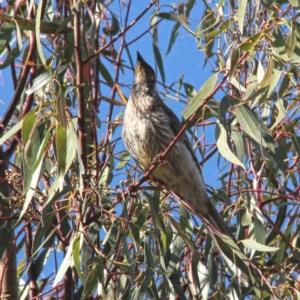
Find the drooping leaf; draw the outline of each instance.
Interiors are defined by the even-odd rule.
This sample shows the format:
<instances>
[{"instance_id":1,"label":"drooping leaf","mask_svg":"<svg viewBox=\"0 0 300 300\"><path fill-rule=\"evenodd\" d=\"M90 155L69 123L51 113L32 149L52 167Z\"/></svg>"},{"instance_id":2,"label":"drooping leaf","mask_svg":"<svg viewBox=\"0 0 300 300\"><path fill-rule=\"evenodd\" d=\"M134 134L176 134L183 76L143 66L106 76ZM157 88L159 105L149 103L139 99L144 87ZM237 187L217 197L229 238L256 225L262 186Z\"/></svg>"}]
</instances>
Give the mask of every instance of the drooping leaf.
<instances>
[{"instance_id":1,"label":"drooping leaf","mask_svg":"<svg viewBox=\"0 0 300 300\"><path fill-rule=\"evenodd\" d=\"M36 118L35 111L30 111L30 112L26 114L23 121L22 132L22 140L24 144L25 145L26 145L32 133L32 131L34 128L34 124L36 120Z\"/></svg>"},{"instance_id":2,"label":"drooping leaf","mask_svg":"<svg viewBox=\"0 0 300 300\"><path fill-rule=\"evenodd\" d=\"M292 57L294 53L294 51L296 46L297 38L295 30L294 31L292 27L292 29L288 35L288 37L286 39L285 47L285 51Z\"/></svg>"},{"instance_id":3,"label":"drooping leaf","mask_svg":"<svg viewBox=\"0 0 300 300\"><path fill-rule=\"evenodd\" d=\"M215 73L206 81L197 93L195 97L193 98L187 107L183 112L183 116L186 121L198 108L199 108L202 103L211 93L215 87L216 84L218 79L218 73Z\"/></svg>"},{"instance_id":4,"label":"drooping leaf","mask_svg":"<svg viewBox=\"0 0 300 300\"><path fill-rule=\"evenodd\" d=\"M97 287L97 283L102 283L104 275L103 276L104 270L103 261L102 257L97 257L87 263L90 265L89 268L90 269L87 277L84 284L84 288L82 296L82 299L88 299L93 292Z\"/></svg>"},{"instance_id":5,"label":"drooping leaf","mask_svg":"<svg viewBox=\"0 0 300 300\"><path fill-rule=\"evenodd\" d=\"M259 144L268 149L271 153L275 154L275 147L272 135L271 134L265 124L260 120L258 118L255 114L244 105L236 105L235 110L237 119L243 129L247 134L251 138Z\"/></svg>"},{"instance_id":6,"label":"drooping leaf","mask_svg":"<svg viewBox=\"0 0 300 300\"><path fill-rule=\"evenodd\" d=\"M22 210L19 217L19 221L22 218L27 211L29 204L30 204L33 197L36 192L37 185L40 178L41 171L43 163L44 154L50 138L51 137L50 130L48 130L41 144L37 153L37 155L32 157L33 162L32 166L27 168L28 172L25 180L24 189L24 194L26 195L24 204L23 205ZM36 143L34 139L32 143Z\"/></svg>"},{"instance_id":7,"label":"drooping leaf","mask_svg":"<svg viewBox=\"0 0 300 300\"><path fill-rule=\"evenodd\" d=\"M274 62L272 58L270 57L269 56L268 64L266 69L263 75L263 77L261 81L260 82L259 80L260 88L264 88L269 86L273 80L274 72Z\"/></svg>"},{"instance_id":8,"label":"drooping leaf","mask_svg":"<svg viewBox=\"0 0 300 300\"><path fill-rule=\"evenodd\" d=\"M231 126L230 130L231 134L231 137L234 143L234 146L236 151L236 155L239 160L239 161L243 162L245 155L244 143L242 135L236 126L232 125Z\"/></svg>"},{"instance_id":9,"label":"drooping leaf","mask_svg":"<svg viewBox=\"0 0 300 300\"><path fill-rule=\"evenodd\" d=\"M67 151L67 132L65 128L60 124L59 123L56 129L55 141L56 145L57 162L58 168L58 173L60 184L60 190L62 189L64 177L66 169Z\"/></svg>"},{"instance_id":10,"label":"drooping leaf","mask_svg":"<svg viewBox=\"0 0 300 300\"><path fill-rule=\"evenodd\" d=\"M69 268L73 267L73 263L72 252L73 250L72 243L71 243L60 266L58 271L56 275L53 283L53 287L57 286L60 281L61 281L68 270Z\"/></svg>"},{"instance_id":11,"label":"drooping leaf","mask_svg":"<svg viewBox=\"0 0 300 300\"><path fill-rule=\"evenodd\" d=\"M234 76L238 66L238 62L240 53L239 49L234 49L231 54L230 59L229 78L230 81Z\"/></svg>"},{"instance_id":12,"label":"drooping leaf","mask_svg":"<svg viewBox=\"0 0 300 300\"><path fill-rule=\"evenodd\" d=\"M238 3L238 13L237 15L239 28L240 30L240 32L243 36L244 26L245 16L247 5L247 0L239 0Z\"/></svg>"},{"instance_id":13,"label":"drooping leaf","mask_svg":"<svg viewBox=\"0 0 300 300\"><path fill-rule=\"evenodd\" d=\"M151 23L154 25L153 30L153 34L152 45L155 58L160 74L163 82L165 82L165 74L164 69L163 62L161 54L159 50L158 43L158 32L156 24L157 20L157 16L153 16L152 20L151 18Z\"/></svg>"},{"instance_id":14,"label":"drooping leaf","mask_svg":"<svg viewBox=\"0 0 300 300\"><path fill-rule=\"evenodd\" d=\"M4 143L15 134L23 127L23 121L25 120L22 120L20 121L16 124L9 130L0 138L0 146Z\"/></svg>"},{"instance_id":15,"label":"drooping leaf","mask_svg":"<svg viewBox=\"0 0 300 300\"><path fill-rule=\"evenodd\" d=\"M240 166L245 169L245 167L244 165L239 159L231 150L228 143L228 137L226 132L226 128L219 122L217 122L216 131L216 137L218 150L219 150L221 155L229 161L234 164Z\"/></svg>"},{"instance_id":16,"label":"drooping leaf","mask_svg":"<svg viewBox=\"0 0 300 300\"><path fill-rule=\"evenodd\" d=\"M180 23L176 23L173 27L171 33L169 42L168 47L166 53L167 56L171 51L175 43L179 33L180 27Z\"/></svg>"},{"instance_id":17,"label":"drooping leaf","mask_svg":"<svg viewBox=\"0 0 300 300\"><path fill-rule=\"evenodd\" d=\"M266 245L259 243L253 240L247 239L239 241L246 247L255 250L263 252L269 252L276 251L280 248L267 246Z\"/></svg>"},{"instance_id":18,"label":"drooping leaf","mask_svg":"<svg viewBox=\"0 0 300 300\"><path fill-rule=\"evenodd\" d=\"M114 83L113 79L110 73L107 69L105 65L100 61L102 60L99 60L99 69L101 74L106 81L108 86L112 87Z\"/></svg>"},{"instance_id":19,"label":"drooping leaf","mask_svg":"<svg viewBox=\"0 0 300 300\"><path fill-rule=\"evenodd\" d=\"M73 250L72 252L74 265L76 269L78 275L83 282L84 278L83 278L80 266L80 258L81 240L81 235L82 234L78 233L73 240L72 244Z\"/></svg>"},{"instance_id":20,"label":"drooping leaf","mask_svg":"<svg viewBox=\"0 0 300 300\"><path fill-rule=\"evenodd\" d=\"M35 30L36 37L36 41L37 51L39 55L39 57L43 65L46 66L46 60L43 49L40 32L41 28L41 21L42 15L43 1L40 1L38 5L36 17Z\"/></svg>"}]
</instances>

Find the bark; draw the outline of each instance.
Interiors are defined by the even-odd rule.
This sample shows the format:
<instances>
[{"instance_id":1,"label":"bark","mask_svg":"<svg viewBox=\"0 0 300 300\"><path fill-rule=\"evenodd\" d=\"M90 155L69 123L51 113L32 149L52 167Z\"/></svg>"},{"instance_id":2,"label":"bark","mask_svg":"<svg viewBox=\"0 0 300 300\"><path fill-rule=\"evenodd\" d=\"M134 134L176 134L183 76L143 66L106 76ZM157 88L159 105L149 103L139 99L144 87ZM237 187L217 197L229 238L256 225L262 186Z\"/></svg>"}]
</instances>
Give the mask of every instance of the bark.
<instances>
[{"instance_id":1,"label":"bark","mask_svg":"<svg viewBox=\"0 0 300 300\"><path fill-rule=\"evenodd\" d=\"M14 236L12 232L8 238L9 241L3 255L0 259L0 284L1 282L0 291L0 300L18 300L18 291L17 276L16 253L16 248Z\"/></svg>"}]
</instances>

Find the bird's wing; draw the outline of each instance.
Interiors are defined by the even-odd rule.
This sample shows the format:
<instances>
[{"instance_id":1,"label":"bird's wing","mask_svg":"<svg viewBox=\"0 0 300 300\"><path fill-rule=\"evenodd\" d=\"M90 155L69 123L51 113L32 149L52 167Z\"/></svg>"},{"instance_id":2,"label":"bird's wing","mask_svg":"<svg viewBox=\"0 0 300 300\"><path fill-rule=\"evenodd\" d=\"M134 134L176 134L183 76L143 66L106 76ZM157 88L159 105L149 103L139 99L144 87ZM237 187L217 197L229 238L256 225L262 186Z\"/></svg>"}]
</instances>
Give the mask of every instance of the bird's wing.
<instances>
[{"instance_id":1,"label":"bird's wing","mask_svg":"<svg viewBox=\"0 0 300 300\"><path fill-rule=\"evenodd\" d=\"M169 125L173 131L175 137L179 132L181 129L183 125L178 118L171 109L170 109L162 102L163 105L162 106L167 116L168 115L170 119ZM188 149L191 154L192 157L195 162L195 163L199 169L200 171L200 169L197 158L192 147L190 142L188 139L187 135L184 133L181 138L184 142Z\"/></svg>"}]
</instances>

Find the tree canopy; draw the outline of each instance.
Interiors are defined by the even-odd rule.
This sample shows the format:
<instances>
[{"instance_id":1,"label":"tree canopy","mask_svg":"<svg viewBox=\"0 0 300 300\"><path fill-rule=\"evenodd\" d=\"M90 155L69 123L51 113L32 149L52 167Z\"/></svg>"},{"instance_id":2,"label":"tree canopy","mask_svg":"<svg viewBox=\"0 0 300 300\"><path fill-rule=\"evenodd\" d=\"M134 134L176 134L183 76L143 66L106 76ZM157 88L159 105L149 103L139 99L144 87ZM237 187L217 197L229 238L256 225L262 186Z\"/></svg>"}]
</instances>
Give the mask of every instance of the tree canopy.
<instances>
[{"instance_id":1,"label":"tree canopy","mask_svg":"<svg viewBox=\"0 0 300 300\"><path fill-rule=\"evenodd\" d=\"M300 143L299 128L300 4L298 0L256 1L181 1L174 3L167 1L73 1L3 1L0 10L0 74L4 74L3 83L11 82L11 98L5 102L0 122L0 295L9 294L11 299L48 299L300 299L299 170ZM209 164L220 170L215 182L206 182L210 197L232 230L247 257L247 263L254 267L248 286L243 285L218 253L199 218L189 213L176 198L152 183L148 173L143 174L128 154L120 137L124 109L132 84L135 61L134 45L142 39L151 39L161 95L171 109L183 105L182 122L201 165ZM175 51L182 32L194 39L194 46L209 75L202 86L194 86L182 76L168 81L164 73L168 66L163 59ZM161 47L161 27L167 24L171 30L163 36L168 41L166 49ZM141 25L146 24L146 28L129 37L129 33ZM186 74L194 70L186 69Z\"/></svg>"}]
</instances>

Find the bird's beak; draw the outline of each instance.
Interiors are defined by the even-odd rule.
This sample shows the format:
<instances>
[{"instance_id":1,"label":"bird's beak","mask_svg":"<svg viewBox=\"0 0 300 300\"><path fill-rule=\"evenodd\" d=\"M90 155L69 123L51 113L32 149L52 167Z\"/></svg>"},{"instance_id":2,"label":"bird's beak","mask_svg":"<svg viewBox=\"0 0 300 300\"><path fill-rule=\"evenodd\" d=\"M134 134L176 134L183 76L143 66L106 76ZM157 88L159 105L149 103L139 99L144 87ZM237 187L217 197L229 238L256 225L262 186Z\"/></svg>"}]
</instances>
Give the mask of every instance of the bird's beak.
<instances>
[{"instance_id":1,"label":"bird's beak","mask_svg":"<svg viewBox=\"0 0 300 300\"><path fill-rule=\"evenodd\" d=\"M144 60L138 50L137 52L137 64L139 64L143 62L144 62Z\"/></svg>"},{"instance_id":2,"label":"bird's beak","mask_svg":"<svg viewBox=\"0 0 300 300\"><path fill-rule=\"evenodd\" d=\"M145 82L148 84L152 83L150 82L155 82L155 74L153 70L150 65L147 64L138 51L137 54L137 64L135 70L135 83L140 82Z\"/></svg>"},{"instance_id":3,"label":"bird's beak","mask_svg":"<svg viewBox=\"0 0 300 300\"><path fill-rule=\"evenodd\" d=\"M141 70L142 69L144 68L145 62L143 58L139 52L137 50L137 64L135 69L135 73L139 73Z\"/></svg>"},{"instance_id":4,"label":"bird's beak","mask_svg":"<svg viewBox=\"0 0 300 300\"><path fill-rule=\"evenodd\" d=\"M145 66L145 62L140 53L137 50L137 62L135 70L135 80L136 82L139 81L145 72L144 73Z\"/></svg>"}]
</instances>

